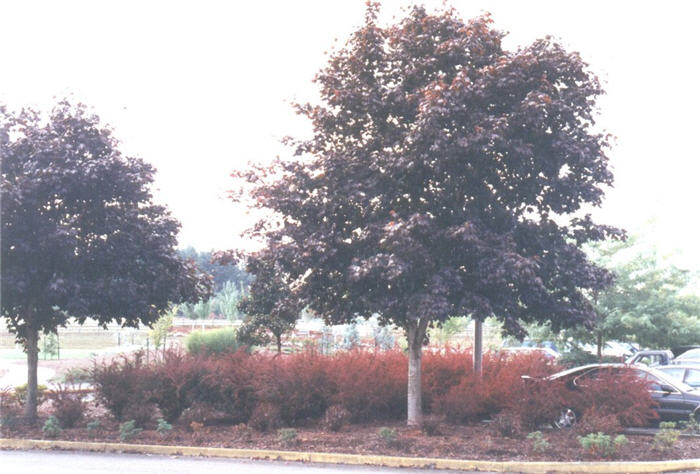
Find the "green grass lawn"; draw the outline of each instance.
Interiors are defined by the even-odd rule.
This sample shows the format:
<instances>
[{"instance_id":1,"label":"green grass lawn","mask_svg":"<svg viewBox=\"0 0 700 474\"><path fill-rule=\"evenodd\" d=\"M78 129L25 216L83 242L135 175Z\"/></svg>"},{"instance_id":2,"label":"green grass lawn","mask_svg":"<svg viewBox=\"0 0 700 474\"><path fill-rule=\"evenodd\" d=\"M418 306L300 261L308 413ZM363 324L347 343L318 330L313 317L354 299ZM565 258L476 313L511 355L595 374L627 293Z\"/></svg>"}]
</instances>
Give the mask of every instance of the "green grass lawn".
<instances>
[{"instance_id":1,"label":"green grass lawn","mask_svg":"<svg viewBox=\"0 0 700 474\"><path fill-rule=\"evenodd\" d=\"M60 359L78 359L89 358L96 354L113 353L133 350L134 346L145 346L148 331L126 331L119 333L112 331L88 331L84 332L75 332L59 333ZM14 336L10 334L3 334L0 338L0 359L25 359L26 355L19 346L15 344ZM45 360L57 359L47 354L46 359L41 351L44 347L42 338L39 343L40 352L39 356L40 360Z\"/></svg>"},{"instance_id":2,"label":"green grass lawn","mask_svg":"<svg viewBox=\"0 0 700 474\"><path fill-rule=\"evenodd\" d=\"M60 354L60 359L88 359L96 355L111 354L123 352L129 352L139 347L137 346L113 346L111 347L95 349L61 349ZM26 359L26 355L22 350L17 348L9 349L3 348L5 349L0 349L0 359L15 360L21 360ZM56 357L47 356L46 359L40 352L39 357L39 361L48 360L56 360Z\"/></svg>"}]
</instances>

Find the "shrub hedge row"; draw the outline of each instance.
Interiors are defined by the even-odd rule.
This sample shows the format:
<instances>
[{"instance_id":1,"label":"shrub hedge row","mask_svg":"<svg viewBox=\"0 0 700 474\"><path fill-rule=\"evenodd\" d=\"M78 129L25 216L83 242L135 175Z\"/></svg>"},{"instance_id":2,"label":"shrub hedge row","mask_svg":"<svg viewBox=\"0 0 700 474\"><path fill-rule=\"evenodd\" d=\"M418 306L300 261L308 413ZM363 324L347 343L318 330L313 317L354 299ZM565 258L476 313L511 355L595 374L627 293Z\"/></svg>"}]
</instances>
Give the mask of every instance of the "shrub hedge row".
<instances>
[{"instance_id":1,"label":"shrub hedge row","mask_svg":"<svg viewBox=\"0 0 700 474\"><path fill-rule=\"evenodd\" d=\"M141 354L93 366L93 376L97 397L118 420L135 419L143 425L161 415L169 422L192 423L247 423L260 429L302 425L322 419L328 408L346 410L354 422L406 418L407 357L399 350L383 352L350 351L328 356L307 352L276 357L263 354L248 354L242 351L215 356L193 355L175 351L166 352L159 362L146 365ZM482 378L478 379L473 372L471 352L447 351L438 353L425 352L423 359L423 401L426 414L444 415L455 423L475 421L504 412L512 413L524 425L533 427L542 422L554 420L563 407L593 412L598 416L618 416L622 425L638 422L649 414L651 401L643 385L637 391L614 384L591 391L590 396L574 395L559 384L526 384L520 375L544 376L560 369L537 354L498 355L489 353L484 357Z\"/></svg>"}]
</instances>

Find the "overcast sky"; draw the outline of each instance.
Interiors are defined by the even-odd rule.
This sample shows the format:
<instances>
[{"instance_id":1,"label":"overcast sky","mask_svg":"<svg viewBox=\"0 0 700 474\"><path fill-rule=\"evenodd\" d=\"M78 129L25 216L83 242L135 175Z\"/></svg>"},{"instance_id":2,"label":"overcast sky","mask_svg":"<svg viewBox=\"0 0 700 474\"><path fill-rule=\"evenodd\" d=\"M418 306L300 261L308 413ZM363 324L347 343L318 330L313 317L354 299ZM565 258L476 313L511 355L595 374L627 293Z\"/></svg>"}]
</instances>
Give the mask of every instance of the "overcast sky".
<instances>
[{"instance_id":1,"label":"overcast sky","mask_svg":"<svg viewBox=\"0 0 700 474\"><path fill-rule=\"evenodd\" d=\"M311 80L328 58L323 53L342 43L363 21L364 1L157 1L0 1L0 101L15 109L27 105L48 110L58 96L86 103L114 129L125 153L138 156L158 167L156 196L183 224L179 245L205 250L242 246L238 236L251 219L226 199L230 172L248 161L266 160L287 151L279 144L280 137L308 134L307 124L293 114L289 101L314 99L316 92ZM653 227L646 227L646 237L666 252L677 251L677 261L700 271L700 253L698 113L700 109L696 2L524 1L453 1L465 19L490 10L497 28L509 32L504 44L511 50L548 34L558 37L568 49L578 51L604 82L607 95L600 100L600 124L618 140L610 154L616 180L597 219L635 231L654 218ZM386 1L382 17L388 21L411 1Z\"/></svg>"}]
</instances>

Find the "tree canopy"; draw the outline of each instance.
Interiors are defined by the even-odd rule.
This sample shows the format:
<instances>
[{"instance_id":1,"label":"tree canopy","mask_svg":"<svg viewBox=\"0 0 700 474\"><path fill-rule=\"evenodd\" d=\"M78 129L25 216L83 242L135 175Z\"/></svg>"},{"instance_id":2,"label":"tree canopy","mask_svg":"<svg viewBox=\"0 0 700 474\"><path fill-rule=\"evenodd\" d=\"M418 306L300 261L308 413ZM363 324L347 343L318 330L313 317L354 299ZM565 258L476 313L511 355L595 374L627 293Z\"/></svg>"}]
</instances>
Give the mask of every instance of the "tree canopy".
<instances>
[{"instance_id":1,"label":"tree canopy","mask_svg":"<svg viewBox=\"0 0 700 474\"><path fill-rule=\"evenodd\" d=\"M480 320L495 315L509 334L523 335L522 322L549 321L556 328L587 324L595 314L585 292L605 284L605 271L588 260L580 245L619 232L597 224L581 212L584 205L600 205L605 186L613 184L607 156L608 137L593 130L595 100L604 90L578 54L566 51L549 37L512 52L502 48L503 33L493 28L489 15L464 22L451 8L431 15L422 7L412 7L400 22L386 27L377 25L378 4L369 3L364 25L336 52L315 79L320 88L321 104L299 104L296 109L314 126L311 139L289 140L295 156L279 158L272 166L239 173L256 206L274 211L275 217L260 223L252 232L266 239L267 245L258 255L275 262L294 297L330 322L345 323L377 312L382 322L405 328L409 341L409 424L420 423L420 353L427 326L464 314Z\"/></svg>"},{"instance_id":2,"label":"tree canopy","mask_svg":"<svg viewBox=\"0 0 700 474\"><path fill-rule=\"evenodd\" d=\"M247 260L247 270L256 276L250 287L249 293L240 301L238 309L246 315L239 330L239 339L245 344L265 344L269 342L269 334L273 335L278 353L281 353L282 335L294 329L301 312L298 300L294 298L290 289L280 277L281 273L273 261L252 257Z\"/></svg>"},{"instance_id":3,"label":"tree canopy","mask_svg":"<svg viewBox=\"0 0 700 474\"><path fill-rule=\"evenodd\" d=\"M46 118L28 108L15 115L3 110L0 114L0 141L2 208L2 315L19 340L25 343L31 368L36 352L38 332L51 333L72 317L80 323L91 317L103 325L113 321L128 327L152 323L173 303L199 299L210 292L210 280L191 262L179 257L175 246L179 224L164 207L153 203L150 188L155 170L141 159L122 156L111 132L83 106L60 102ZM35 417L35 399L28 404L27 415ZM36 385L34 360L34 381L30 373L29 389Z\"/></svg>"},{"instance_id":4,"label":"tree canopy","mask_svg":"<svg viewBox=\"0 0 700 474\"><path fill-rule=\"evenodd\" d=\"M252 278L243 268L235 264L219 264L216 258L216 252L208 251L201 252L192 247L179 250L181 257L186 260L194 260L201 271L210 275L213 277L213 288L216 293L222 291L227 284L232 283L238 288L247 287L250 283Z\"/></svg>"},{"instance_id":5,"label":"tree canopy","mask_svg":"<svg viewBox=\"0 0 700 474\"><path fill-rule=\"evenodd\" d=\"M671 348L686 345L700 344L700 298L691 291L692 273L662 259L655 250L650 251L641 249L636 239L631 238L626 242L607 242L593 247L591 251L594 259L609 269L615 276L615 284L595 294L596 318L591 331L574 333L582 340L602 345L606 341L613 339L637 342L641 347L660 348Z\"/></svg>"}]
</instances>

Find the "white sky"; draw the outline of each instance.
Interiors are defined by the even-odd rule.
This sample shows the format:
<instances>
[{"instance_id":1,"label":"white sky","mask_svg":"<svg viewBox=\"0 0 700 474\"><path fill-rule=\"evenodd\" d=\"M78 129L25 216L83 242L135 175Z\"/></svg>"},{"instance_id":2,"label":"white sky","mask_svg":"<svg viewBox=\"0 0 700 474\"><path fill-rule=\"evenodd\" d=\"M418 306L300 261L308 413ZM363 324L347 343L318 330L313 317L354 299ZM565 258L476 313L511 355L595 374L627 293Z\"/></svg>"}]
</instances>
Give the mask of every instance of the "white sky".
<instances>
[{"instance_id":1,"label":"white sky","mask_svg":"<svg viewBox=\"0 0 700 474\"><path fill-rule=\"evenodd\" d=\"M16 108L26 105L49 110L55 98L68 96L92 106L103 121L112 125L125 153L138 156L157 166L156 195L182 223L180 246L194 246L201 250L231 248L241 245L238 235L251 221L224 196L231 185L230 172L250 160L265 160L286 151L278 142L285 135L299 136L307 131L306 123L294 115L288 101L316 97L312 78L324 64L336 37L341 44L363 20L364 1L157 1L0 1L0 102ZM618 139L611 155L617 183L598 214L599 220L635 231L651 218L656 220L646 237L666 252L677 250L677 259L687 267L700 270L698 175L700 171L697 130L700 101L696 2L670 1L658 2L471 0L452 2L466 19L490 10L497 28L509 32L505 45L511 49L549 34L559 37L569 50L578 50L604 82L608 94L600 102L600 124ZM388 20L410 1L384 1L383 17ZM440 1L426 1L426 5L440 5Z\"/></svg>"}]
</instances>

